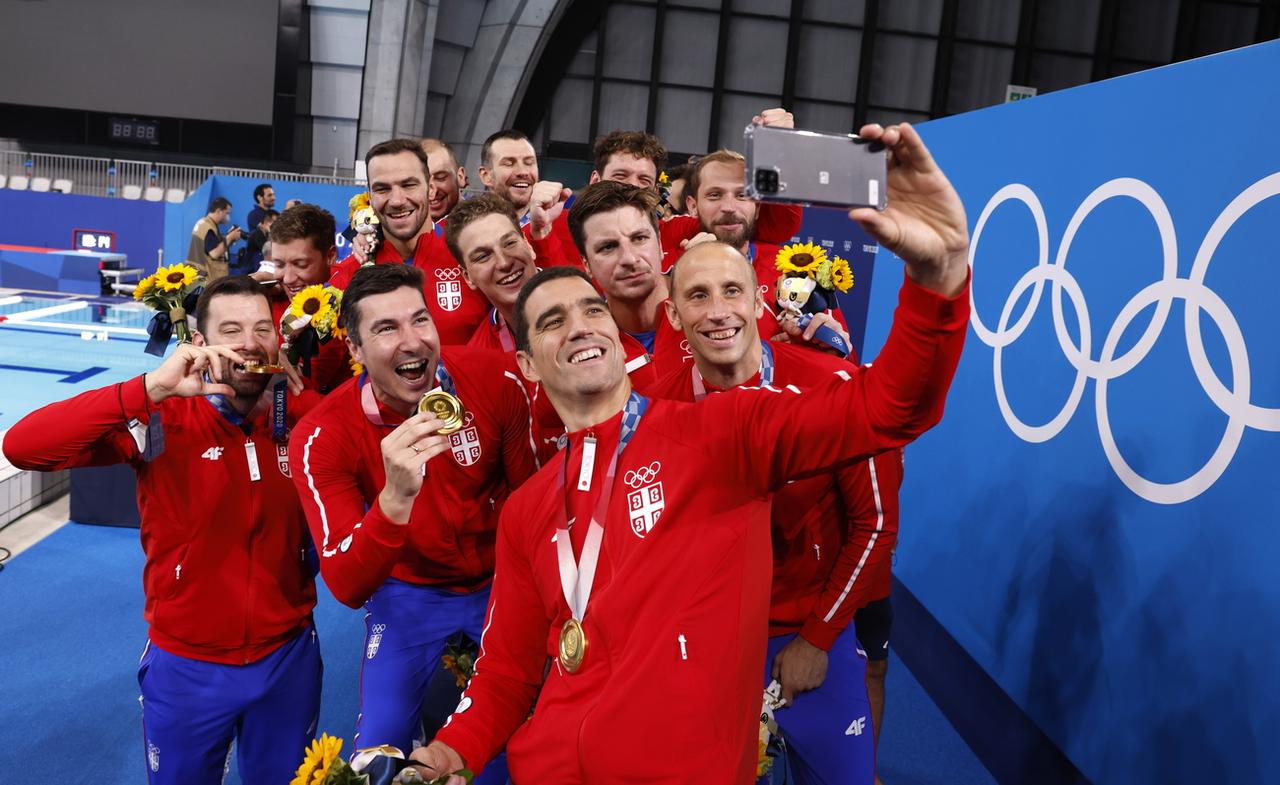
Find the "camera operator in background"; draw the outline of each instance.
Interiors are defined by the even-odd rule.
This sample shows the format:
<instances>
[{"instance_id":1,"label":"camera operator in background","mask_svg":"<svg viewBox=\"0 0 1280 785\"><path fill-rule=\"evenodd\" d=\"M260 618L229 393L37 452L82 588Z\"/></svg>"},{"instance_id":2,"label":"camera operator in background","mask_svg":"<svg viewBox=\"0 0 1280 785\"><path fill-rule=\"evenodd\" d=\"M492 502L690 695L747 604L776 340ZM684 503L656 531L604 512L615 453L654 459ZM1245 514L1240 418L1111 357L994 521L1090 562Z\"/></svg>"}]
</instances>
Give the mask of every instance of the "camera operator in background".
<instances>
[{"instance_id":1,"label":"camera operator in background","mask_svg":"<svg viewBox=\"0 0 1280 785\"><path fill-rule=\"evenodd\" d=\"M207 213L194 224L186 260L195 266L209 284L229 274L228 262L230 246L241 239L242 230L234 225L224 236L218 227L229 220L232 206L231 202L224 197L215 197L211 202Z\"/></svg>"}]
</instances>

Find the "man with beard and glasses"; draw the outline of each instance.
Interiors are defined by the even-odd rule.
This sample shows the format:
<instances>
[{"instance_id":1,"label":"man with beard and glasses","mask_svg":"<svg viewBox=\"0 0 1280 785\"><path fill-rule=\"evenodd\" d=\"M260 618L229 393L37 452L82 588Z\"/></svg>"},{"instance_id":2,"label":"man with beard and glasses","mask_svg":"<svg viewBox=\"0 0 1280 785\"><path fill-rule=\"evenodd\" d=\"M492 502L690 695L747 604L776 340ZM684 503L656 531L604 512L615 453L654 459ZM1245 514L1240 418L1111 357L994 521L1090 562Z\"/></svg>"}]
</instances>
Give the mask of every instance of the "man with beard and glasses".
<instances>
[{"instance_id":1,"label":"man with beard and glasses","mask_svg":"<svg viewBox=\"0 0 1280 785\"><path fill-rule=\"evenodd\" d=\"M504 744L513 782L606 785L625 783L746 783L754 780L769 606L769 496L790 481L899 447L938 422L962 349L969 318L967 225L962 202L910 125L866 126L861 135L883 140L899 164L890 168L887 210L853 209L849 215L905 263L906 273L892 327L874 366L855 368L807 390L760 387L719 393L698 404L643 398L628 383L617 327L600 293L574 268L547 268L529 281L516 304L514 329L521 372L542 383L570 432L568 447L512 495L503 511L488 618L475 671L455 712L429 745L412 753L423 774L461 785L460 768L481 769Z\"/></svg>"},{"instance_id":2,"label":"man with beard and glasses","mask_svg":"<svg viewBox=\"0 0 1280 785\"><path fill-rule=\"evenodd\" d=\"M358 270L345 292L341 317L350 351L366 372L333 391L297 428L293 442L293 475L320 557L320 572L336 599L353 608L364 607L367 632L360 679L360 712L356 722L356 748L389 744L407 752L421 735L420 712L431 676L438 670L445 643L460 631L479 641L492 576L497 523L506 495L534 472L526 395L509 358L495 352L442 346L422 292L422 274L411 265L372 265ZM439 390L457 396L465 409L454 430L440 433L447 423L417 408L425 393Z\"/></svg>"},{"instance_id":3,"label":"man with beard and glasses","mask_svg":"<svg viewBox=\"0 0 1280 785\"><path fill-rule=\"evenodd\" d=\"M874 776L873 732L831 733L832 728L870 725L875 710L869 704L867 653L860 651L851 622L855 612L881 596L880 577L887 578L898 527L898 492L902 476L901 449L788 483L773 495L771 516L773 563L765 685L776 679L786 706L774 712L787 743L788 763L798 783L872 785ZM670 270L671 297L665 305L669 321L686 336L693 355L692 362L668 374L649 390L654 397L691 402L737 387L812 388L835 376L850 376L855 366L843 359L801 350L789 344L762 341L755 324L764 308L753 268L737 250L720 242L691 247Z\"/></svg>"},{"instance_id":4,"label":"man with beard and glasses","mask_svg":"<svg viewBox=\"0 0 1280 785\"><path fill-rule=\"evenodd\" d=\"M279 346L267 298L257 281L240 276L219 279L204 290L196 307L197 328L191 344L178 345L155 371L44 407L24 417L5 434L4 454L16 467L44 471L127 463L136 470L144 565L143 578L148 639L138 671L148 783L219 784L234 739L243 782L276 785L292 778L300 752L313 736L320 705L322 660L311 616L316 597L305 519L289 474L288 429L305 409L319 401L315 393L290 394L286 377L246 372L244 363L275 363Z\"/></svg>"},{"instance_id":5,"label":"man with beard and glasses","mask_svg":"<svg viewBox=\"0 0 1280 785\"><path fill-rule=\"evenodd\" d=\"M372 146L365 156L371 206L379 219L384 240L376 250L373 261L377 264L412 264L424 273L424 295L441 343L448 345L464 345L488 313L489 304L480 293L466 286L461 270L440 236L435 233L428 208L431 173L429 159L418 140L393 139ZM335 266L329 283L343 289L366 259L354 253Z\"/></svg>"},{"instance_id":6,"label":"man with beard and glasses","mask_svg":"<svg viewBox=\"0 0 1280 785\"><path fill-rule=\"evenodd\" d=\"M627 183L659 195L659 177L666 162L667 152L657 137L646 132L617 130L597 138L593 146L594 167L588 184L604 181ZM580 257L567 226L567 218L572 192L555 182L539 182L534 185L530 199L529 222L524 230L541 257L563 259L562 263L578 265ZM763 204L760 208L760 235L764 242L785 243L801 229L802 211L799 206L780 204ZM701 232L698 220L691 216L669 216L659 223L661 247L664 254L663 271L677 257L686 243ZM753 117L752 123L774 127L791 128L795 125L793 115L782 108L770 108Z\"/></svg>"}]
</instances>

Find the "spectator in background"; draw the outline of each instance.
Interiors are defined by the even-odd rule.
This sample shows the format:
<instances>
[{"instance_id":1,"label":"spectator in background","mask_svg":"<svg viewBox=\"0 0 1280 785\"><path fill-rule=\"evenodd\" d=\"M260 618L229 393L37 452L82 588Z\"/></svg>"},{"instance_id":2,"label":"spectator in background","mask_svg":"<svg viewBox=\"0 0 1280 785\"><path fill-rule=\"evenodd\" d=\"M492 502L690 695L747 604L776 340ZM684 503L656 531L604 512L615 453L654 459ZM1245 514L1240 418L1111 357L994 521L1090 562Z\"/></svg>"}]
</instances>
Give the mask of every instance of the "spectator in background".
<instances>
[{"instance_id":1,"label":"spectator in background","mask_svg":"<svg viewBox=\"0 0 1280 785\"><path fill-rule=\"evenodd\" d=\"M689 162L685 164L680 164L670 168L666 173L668 177L667 193L665 201L661 206L668 217L687 214L684 198L684 190L689 173L696 162L696 157L691 156Z\"/></svg>"},{"instance_id":2,"label":"spectator in background","mask_svg":"<svg viewBox=\"0 0 1280 785\"><path fill-rule=\"evenodd\" d=\"M431 174L428 205L431 219L438 224L455 208L461 199L462 191L468 184L465 168L458 163L455 152L445 141L432 138L424 138L420 144L428 156Z\"/></svg>"},{"instance_id":3,"label":"spectator in background","mask_svg":"<svg viewBox=\"0 0 1280 785\"><path fill-rule=\"evenodd\" d=\"M274 189L270 183L260 183L253 191L255 206L248 214L245 227L247 231L251 233L256 229L266 213L273 208L276 200Z\"/></svg>"},{"instance_id":4,"label":"spectator in background","mask_svg":"<svg viewBox=\"0 0 1280 785\"><path fill-rule=\"evenodd\" d=\"M187 259L206 278L206 284L228 275L228 248L241 238L242 231L233 225L224 237L218 227L229 220L232 204L224 197L216 197L211 201L208 213L197 221L193 228Z\"/></svg>"},{"instance_id":5,"label":"spectator in background","mask_svg":"<svg viewBox=\"0 0 1280 785\"><path fill-rule=\"evenodd\" d=\"M271 227L279 213L272 209L267 209L256 226L252 228L247 238L245 247L241 248L238 254L236 268L236 274L247 274L256 270L264 257L268 256L270 240L269 239Z\"/></svg>"}]
</instances>

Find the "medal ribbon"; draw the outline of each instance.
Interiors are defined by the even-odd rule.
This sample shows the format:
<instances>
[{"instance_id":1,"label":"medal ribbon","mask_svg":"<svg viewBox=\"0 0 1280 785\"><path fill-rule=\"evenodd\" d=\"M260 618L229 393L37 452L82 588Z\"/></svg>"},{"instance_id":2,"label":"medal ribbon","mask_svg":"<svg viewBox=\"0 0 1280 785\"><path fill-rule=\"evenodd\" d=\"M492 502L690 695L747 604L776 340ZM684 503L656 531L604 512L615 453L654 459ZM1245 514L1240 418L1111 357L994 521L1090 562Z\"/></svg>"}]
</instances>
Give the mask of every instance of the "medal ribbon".
<instances>
[{"instance_id":1,"label":"medal ribbon","mask_svg":"<svg viewBox=\"0 0 1280 785\"><path fill-rule=\"evenodd\" d=\"M556 541L562 590L573 618L579 620L584 617L594 580L603 534L603 523L607 513L619 457L632 438L649 404L648 399L632 391L624 408L620 436L608 468L583 546L580 560L574 561L567 516L561 509L561 523L557 530ZM564 489L567 459L563 461L559 488Z\"/></svg>"},{"instance_id":2,"label":"medal ribbon","mask_svg":"<svg viewBox=\"0 0 1280 785\"><path fill-rule=\"evenodd\" d=\"M384 422L378 407L378 403L371 384L368 383L368 375L367 370L360 378L362 408L367 418L374 424L389 427L395 427ZM438 388L456 397L456 387L444 364L443 359L438 358L435 376Z\"/></svg>"},{"instance_id":3,"label":"medal ribbon","mask_svg":"<svg viewBox=\"0 0 1280 785\"><path fill-rule=\"evenodd\" d=\"M503 351L509 353L514 352L515 348L512 334L510 328L501 317L496 308L491 310L490 321L495 327L498 334L499 341Z\"/></svg>"},{"instance_id":4,"label":"medal ribbon","mask_svg":"<svg viewBox=\"0 0 1280 785\"><path fill-rule=\"evenodd\" d=\"M761 365L759 373L760 378L759 387L772 387L774 375L774 359L771 347L767 341L761 340L762 350ZM696 402L706 397L707 393L704 381L695 363L691 369L693 393Z\"/></svg>"}]
</instances>

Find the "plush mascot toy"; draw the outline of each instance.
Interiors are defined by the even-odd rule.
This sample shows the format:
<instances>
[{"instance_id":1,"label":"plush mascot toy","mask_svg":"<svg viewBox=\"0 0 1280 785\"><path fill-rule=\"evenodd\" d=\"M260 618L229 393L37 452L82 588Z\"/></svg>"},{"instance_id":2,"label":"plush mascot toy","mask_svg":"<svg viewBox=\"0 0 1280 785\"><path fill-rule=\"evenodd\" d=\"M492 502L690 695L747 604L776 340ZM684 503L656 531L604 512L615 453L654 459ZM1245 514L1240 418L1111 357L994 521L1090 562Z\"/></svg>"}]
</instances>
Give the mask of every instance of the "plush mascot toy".
<instances>
[{"instance_id":1,"label":"plush mascot toy","mask_svg":"<svg viewBox=\"0 0 1280 785\"><path fill-rule=\"evenodd\" d=\"M349 201L349 219L353 230L359 235L365 238L367 249L367 255L365 265L373 264L376 251L382 240L380 222L369 202L369 196L367 192L358 194Z\"/></svg>"}]
</instances>

